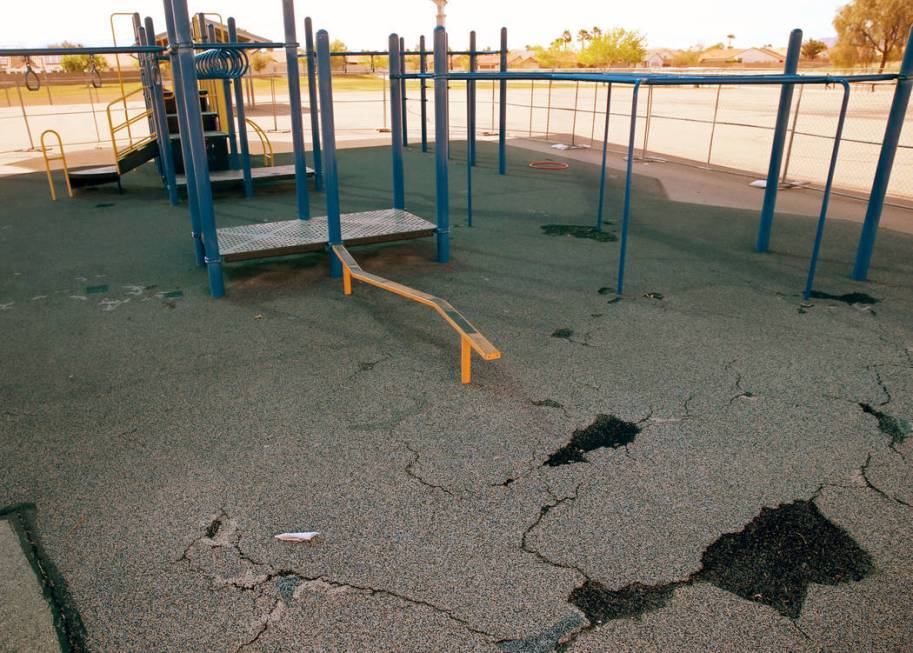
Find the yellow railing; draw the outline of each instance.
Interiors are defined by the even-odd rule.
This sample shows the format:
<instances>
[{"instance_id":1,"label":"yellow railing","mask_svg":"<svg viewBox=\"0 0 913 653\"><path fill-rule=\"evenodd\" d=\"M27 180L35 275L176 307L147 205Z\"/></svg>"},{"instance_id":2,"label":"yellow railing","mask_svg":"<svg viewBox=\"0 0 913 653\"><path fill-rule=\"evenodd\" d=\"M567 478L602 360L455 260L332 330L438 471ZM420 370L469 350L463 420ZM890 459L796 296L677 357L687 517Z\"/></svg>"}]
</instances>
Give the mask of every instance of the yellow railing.
<instances>
[{"instance_id":1,"label":"yellow railing","mask_svg":"<svg viewBox=\"0 0 913 653\"><path fill-rule=\"evenodd\" d=\"M343 245L332 245L332 251L342 263L343 273L344 294L352 295L352 278L433 308L460 336L461 344L461 383L468 384L471 380L471 350L475 350L481 358L487 361L498 360L502 353L486 338L460 313L448 302L437 297L364 271Z\"/></svg>"},{"instance_id":2,"label":"yellow railing","mask_svg":"<svg viewBox=\"0 0 913 653\"><path fill-rule=\"evenodd\" d=\"M115 61L117 76L122 97L120 99L123 105L123 110L126 117L127 114L127 105L125 88L120 61L120 53L115 53ZM109 18L109 22L111 30L113 46L117 47L116 33L114 21L115 17L122 16L126 16L131 18L131 26L134 13L122 12L115 12L110 14ZM127 129L129 142L132 144L132 133L128 124Z\"/></svg>"},{"instance_id":3,"label":"yellow railing","mask_svg":"<svg viewBox=\"0 0 913 653\"><path fill-rule=\"evenodd\" d=\"M268 167L273 166L275 161L273 149L269 140L266 134L259 125L249 118L247 118L246 122L254 131L260 140L262 150L264 167Z\"/></svg>"},{"instance_id":4,"label":"yellow railing","mask_svg":"<svg viewBox=\"0 0 913 653\"><path fill-rule=\"evenodd\" d=\"M57 199L52 176L50 162L54 160L61 160L68 193L68 196L72 198L73 194L69 178L68 165L66 159L61 137L57 131L53 130L45 130L40 137L40 142L44 159L51 197L54 202ZM48 156L48 147L44 140L48 134L52 134L57 140L57 144L60 154L55 156Z\"/></svg>"},{"instance_id":5,"label":"yellow railing","mask_svg":"<svg viewBox=\"0 0 913 653\"><path fill-rule=\"evenodd\" d=\"M142 93L144 89L141 87L109 103L106 108L106 112L115 160L115 164L118 174L121 174L119 162L126 155L143 147L156 139L156 135L153 131L147 136L135 142L130 137L129 144L126 148L120 149L117 142L117 133L125 128L130 135L130 126L152 115L152 109L146 110L132 117L127 116L125 121L115 124L112 115L112 108L119 103L126 107L126 99L138 93Z\"/></svg>"}]
</instances>

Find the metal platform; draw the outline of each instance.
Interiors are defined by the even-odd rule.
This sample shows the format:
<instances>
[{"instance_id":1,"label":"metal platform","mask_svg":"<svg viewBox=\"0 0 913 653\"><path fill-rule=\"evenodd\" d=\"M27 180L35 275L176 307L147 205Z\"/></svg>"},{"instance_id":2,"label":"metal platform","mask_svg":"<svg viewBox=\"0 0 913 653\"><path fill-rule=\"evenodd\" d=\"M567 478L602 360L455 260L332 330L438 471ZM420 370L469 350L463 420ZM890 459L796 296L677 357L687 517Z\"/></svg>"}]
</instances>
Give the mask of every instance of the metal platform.
<instances>
[{"instance_id":1,"label":"metal platform","mask_svg":"<svg viewBox=\"0 0 913 653\"><path fill-rule=\"evenodd\" d=\"M297 253L323 250L328 243L327 222L326 215L304 220L291 220L221 228L217 230L221 255L225 261L233 261L280 256ZM419 238L434 235L436 228L434 224L405 210L395 209L385 209L365 212L341 214L342 239L346 245L354 245Z\"/></svg>"},{"instance_id":2,"label":"metal platform","mask_svg":"<svg viewBox=\"0 0 913 653\"><path fill-rule=\"evenodd\" d=\"M262 181L290 180L295 178L295 168L294 164L276 166L256 167L251 167L251 177L254 182ZM218 184L239 183L243 182L243 170L230 170L210 171L210 183L214 185ZM175 180L178 187L186 186L186 176L178 175ZM307 167L307 176L311 177L315 174L313 168Z\"/></svg>"}]
</instances>

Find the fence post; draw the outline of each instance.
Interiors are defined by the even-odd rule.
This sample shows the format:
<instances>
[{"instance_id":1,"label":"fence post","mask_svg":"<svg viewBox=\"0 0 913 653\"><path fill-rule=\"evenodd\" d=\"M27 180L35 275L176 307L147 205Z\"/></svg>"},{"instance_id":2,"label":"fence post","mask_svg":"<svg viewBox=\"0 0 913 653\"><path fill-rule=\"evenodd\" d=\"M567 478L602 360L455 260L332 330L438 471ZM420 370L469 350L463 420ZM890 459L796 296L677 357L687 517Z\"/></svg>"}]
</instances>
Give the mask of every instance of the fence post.
<instances>
[{"instance_id":1,"label":"fence post","mask_svg":"<svg viewBox=\"0 0 913 653\"><path fill-rule=\"evenodd\" d=\"M590 142L591 146L594 140L595 132L596 115L598 100L598 94L599 84L593 84L594 92L594 100L592 114L591 133Z\"/></svg>"},{"instance_id":2,"label":"fence post","mask_svg":"<svg viewBox=\"0 0 913 653\"><path fill-rule=\"evenodd\" d=\"M548 87L547 102L547 106L546 127L545 134L546 142L549 138L550 132L551 99L552 97L553 80L549 78Z\"/></svg>"},{"instance_id":3,"label":"fence post","mask_svg":"<svg viewBox=\"0 0 913 653\"><path fill-rule=\"evenodd\" d=\"M577 80L575 87L574 102L574 106L572 116L572 121L571 144L572 146L576 144L576 126L577 118L578 102L580 82Z\"/></svg>"},{"instance_id":4,"label":"fence post","mask_svg":"<svg viewBox=\"0 0 913 653\"><path fill-rule=\"evenodd\" d=\"M793 117L789 140L787 146L784 166L781 178L782 182L786 182L796 130L804 89L804 85L799 86L799 92Z\"/></svg>"},{"instance_id":5,"label":"fence post","mask_svg":"<svg viewBox=\"0 0 913 653\"><path fill-rule=\"evenodd\" d=\"M469 156L471 165L475 167L477 159L477 108L476 93L477 89L475 80L469 80L467 83L467 93L469 97L469 107L468 126L469 130L468 139ZM476 31L470 31L470 45L469 72L473 73L477 72L476 38Z\"/></svg>"},{"instance_id":6,"label":"fence post","mask_svg":"<svg viewBox=\"0 0 913 653\"><path fill-rule=\"evenodd\" d=\"M652 108L653 92L654 88L651 84L648 88L644 135L643 145L641 155L641 160L645 160L647 156L649 136L651 122Z\"/></svg>"},{"instance_id":7,"label":"fence post","mask_svg":"<svg viewBox=\"0 0 913 653\"><path fill-rule=\"evenodd\" d=\"M881 216L896 152L903 127L913 88L913 28L911 28L900 69L894 96L885 129L885 133L859 242L852 277L857 280L863 280L867 278L879 223Z\"/></svg>"},{"instance_id":8,"label":"fence post","mask_svg":"<svg viewBox=\"0 0 913 653\"><path fill-rule=\"evenodd\" d=\"M22 115L25 124L30 145L29 151L35 151L34 143L27 116L27 114L19 85L17 81L16 87Z\"/></svg>"},{"instance_id":9,"label":"fence post","mask_svg":"<svg viewBox=\"0 0 913 653\"><path fill-rule=\"evenodd\" d=\"M782 84L780 99L773 138L769 168L767 178L756 246L756 252L768 252L777 195L779 175L781 166L786 135L794 88L794 84ZM784 75L794 75L797 71L802 41L802 30L794 29L790 35L789 44L784 69Z\"/></svg>"},{"instance_id":10,"label":"fence post","mask_svg":"<svg viewBox=\"0 0 913 653\"><path fill-rule=\"evenodd\" d=\"M447 36L444 28L438 25L434 32L435 118L435 133L436 185L437 261L443 263L449 262L449 198L448 165L449 144L447 118L448 95L447 80Z\"/></svg>"},{"instance_id":11,"label":"fence post","mask_svg":"<svg viewBox=\"0 0 913 653\"><path fill-rule=\"evenodd\" d=\"M707 159L707 165L710 167L712 151L717 123L717 119L722 85L718 85L715 101L712 125L708 148Z\"/></svg>"},{"instance_id":12,"label":"fence post","mask_svg":"<svg viewBox=\"0 0 913 653\"><path fill-rule=\"evenodd\" d=\"M535 80L531 78L530 83L530 105L529 120L528 137L531 138L532 136L533 114L534 96L534 90Z\"/></svg>"}]
</instances>

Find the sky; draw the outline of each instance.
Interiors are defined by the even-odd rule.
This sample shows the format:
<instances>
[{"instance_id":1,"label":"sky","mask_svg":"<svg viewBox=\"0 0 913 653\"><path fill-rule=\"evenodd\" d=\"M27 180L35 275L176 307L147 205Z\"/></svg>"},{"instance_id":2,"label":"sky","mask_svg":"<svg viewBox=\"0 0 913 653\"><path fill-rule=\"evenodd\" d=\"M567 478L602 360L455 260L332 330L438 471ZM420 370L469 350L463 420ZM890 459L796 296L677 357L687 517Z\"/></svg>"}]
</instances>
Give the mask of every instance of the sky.
<instances>
[{"instance_id":1,"label":"sky","mask_svg":"<svg viewBox=\"0 0 913 653\"><path fill-rule=\"evenodd\" d=\"M807 39L833 36L832 19L838 8L849 0L767 0L763 3L710 0L652 0L632 2L610 2L606 0L572 0L541 2L522 0L448 0L447 25L453 50L467 47L469 30L477 30L479 47L497 48L499 28L506 25L511 49L538 44L546 45L568 28L576 35L578 29L621 27L638 30L647 37L648 47L684 48L698 43L708 45L726 41L726 34L735 34L734 47L785 46L791 28L802 28ZM27 2L4 2L0 15L0 47L38 47L65 40L91 45L111 45L109 13L133 10L152 17L158 31L164 31L163 0L31 0ZM423 33L430 41L436 10L432 0L388 0L381 2L362 0L309 2L298 0L295 4L299 40L303 42L303 16L311 15L316 29L326 29L332 39L342 39L350 49L385 49L388 33L398 32L412 48ZM219 11L225 18L234 15L240 28L277 41L283 40L281 0L189 0L190 11ZM117 18L119 44L133 39L129 17Z\"/></svg>"}]
</instances>

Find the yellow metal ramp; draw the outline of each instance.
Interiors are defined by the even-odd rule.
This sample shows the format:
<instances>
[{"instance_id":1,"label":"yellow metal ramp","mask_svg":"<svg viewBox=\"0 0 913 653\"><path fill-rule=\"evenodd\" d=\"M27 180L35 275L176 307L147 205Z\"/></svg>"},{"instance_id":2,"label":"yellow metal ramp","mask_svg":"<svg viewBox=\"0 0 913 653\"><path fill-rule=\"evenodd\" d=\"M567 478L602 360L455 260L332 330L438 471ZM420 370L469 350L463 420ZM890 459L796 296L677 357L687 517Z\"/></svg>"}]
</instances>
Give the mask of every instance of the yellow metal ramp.
<instances>
[{"instance_id":1,"label":"yellow metal ramp","mask_svg":"<svg viewBox=\"0 0 913 653\"><path fill-rule=\"evenodd\" d=\"M352 294L352 278L408 299L431 307L459 334L461 342L461 383L468 384L471 380L471 353L473 349L483 360L490 361L501 358L501 352L484 336L458 311L449 302L432 295L364 271L343 245L332 245L332 251L342 263L343 271L344 292L347 296Z\"/></svg>"}]
</instances>

